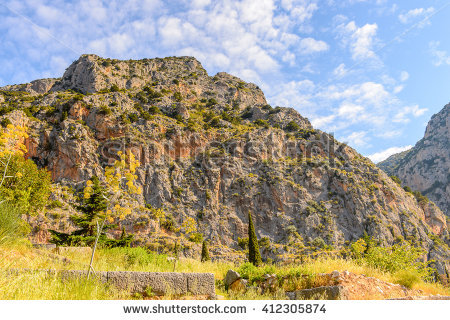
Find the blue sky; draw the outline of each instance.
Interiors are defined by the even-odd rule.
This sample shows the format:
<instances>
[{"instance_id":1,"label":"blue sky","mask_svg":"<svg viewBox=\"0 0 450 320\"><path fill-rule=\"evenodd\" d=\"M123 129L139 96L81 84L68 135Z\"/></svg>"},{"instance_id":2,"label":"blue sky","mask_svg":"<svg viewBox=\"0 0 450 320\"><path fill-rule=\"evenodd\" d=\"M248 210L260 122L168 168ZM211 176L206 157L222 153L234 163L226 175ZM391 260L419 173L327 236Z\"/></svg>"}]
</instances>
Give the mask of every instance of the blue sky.
<instances>
[{"instance_id":1,"label":"blue sky","mask_svg":"<svg viewBox=\"0 0 450 320\"><path fill-rule=\"evenodd\" d=\"M414 144L422 137L428 120L450 100L450 1L328 0L246 0L242 1L182 0L177 1L141 0L82 0L76 1L50 0L1 0L0 5L0 86L26 82L43 77L60 77L68 65L84 53L94 53L104 57L130 59L190 55L200 60L210 75L224 71L260 85L271 105L292 107L311 120L315 127L334 134L336 138L349 144L363 154L377 161Z\"/></svg>"}]
</instances>

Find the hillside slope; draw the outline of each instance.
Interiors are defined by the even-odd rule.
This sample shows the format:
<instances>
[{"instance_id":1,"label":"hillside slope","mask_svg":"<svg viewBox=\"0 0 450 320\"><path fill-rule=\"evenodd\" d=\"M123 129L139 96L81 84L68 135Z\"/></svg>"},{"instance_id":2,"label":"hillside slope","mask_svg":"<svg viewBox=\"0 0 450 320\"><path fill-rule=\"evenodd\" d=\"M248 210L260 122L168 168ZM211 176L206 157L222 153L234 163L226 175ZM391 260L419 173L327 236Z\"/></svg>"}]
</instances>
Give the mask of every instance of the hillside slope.
<instances>
[{"instance_id":1,"label":"hillside slope","mask_svg":"<svg viewBox=\"0 0 450 320\"><path fill-rule=\"evenodd\" d=\"M36 80L30 84L7 86L0 91L1 114L12 122L26 124L30 129L30 137L26 142L29 158L51 171L55 184L53 201L65 203L64 210L54 211L38 219L31 219L36 237L43 241L48 239L47 227L67 230L73 227L67 219L67 211L73 210L73 189L80 190L92 175L103 176L104 167L116 161L118 150L131 150L141 162L137 172L137 181L144 193L129 202L133 212L121 224L136 235L142 245L153 246L157 241L164 249L171 248L170 237L178 232L160 221L155 213L160 207L166 213L165 221L176 227L191 218L195 221L197 231L214 244L239 253L238 239L247 237L247 212L252 211L259 238L263 238L263 254L278 260L309 250L338 249L368 234L386 246L405 239L429 252L426 258L438 260L438 271L445 274L450 267L449 237L445 217L433 203L420 204L370 161L328 134L312 128L310 122L292 109L268 106L262 91L256 86L222 72L210 77L198 61L190 57L120 61L100 58L94 55L83 55L68 68L61 79ZM112 237L120 235L119 229L111 232Z\"/></svg>"}]
</instances>

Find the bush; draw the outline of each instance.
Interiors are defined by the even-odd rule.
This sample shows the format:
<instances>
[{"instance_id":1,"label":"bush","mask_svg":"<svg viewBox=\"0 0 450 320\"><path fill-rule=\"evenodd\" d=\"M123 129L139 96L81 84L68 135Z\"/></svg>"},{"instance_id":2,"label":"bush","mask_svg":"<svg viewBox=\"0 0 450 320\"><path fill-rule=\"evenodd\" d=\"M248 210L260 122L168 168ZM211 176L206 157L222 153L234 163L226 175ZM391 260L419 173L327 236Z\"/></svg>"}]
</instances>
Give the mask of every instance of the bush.
<instances>
[{"instance_id":1,"label":"bush","mask_svg":"<svg viewBox=\"0 0 450 320\"><path fill-rule=\"evenodd\" d=\"M400 186L401 186L401 181L397 176L393 175L389 177L391 178L391 179Z\"/></svg>"},{"instance_id":2,"label":"bush","mask_svg":"<svg viewBox=\"0 0 450 320\"><path fill-rule=\"evenodd\" d=\"M137 122L139 119L138 115L133 113L134 114L129 114L128 117L131 123Z\"/></svg>"},{"instance_id":3,"label":"bush","mask_svg":"<svg viewBox=\"0 0 450 320\"><path fill-rule=\"evenodd\" d=\"M409 270L405 269L407 270L401 270L395 273L394 275L395 279L394 282L398 284L402 285L410 289L412 288L414 284L419 283L421 280L421 274L415 270Z\"/></svg>"},{"instance_id":4,"label":"bush","mask_svg":"<svg viewBox=\"0 0 450 320\"><path fill-rule=\"evenodd\" d=\"M7 118L5 118L1 120L0 125L4 128L5 128L12 123L11 122L8 118Z\"/></svg>"},{"instance_id":5,"label":"bush","mask_svg":"<svg viewBox=\"0 0 450 320\"><path fill-rule=\"evenodd\" d=\"M156 106L150 106L148 110L148 112L150 115L159 114L161 113L161 110Z\"/></svg>"},{"instance_id":6,"label":"bush","mask_svg":"<svg viewBox=\"0 0 450 320\"><path fill-rule=\"evenodd\" d=\"M275 266L271 265L266 265L259 267L256 266L251 263L247 262L247 263L242 264L237 271L242 277L243 278L248 279L250 284L251 284L256 281L261 280L262 280L264 275L267 274L276 274L277 270Z\"/></svg>"},{"instance_id":7,"label":"bush","mask_svg":"<svg viewBox=\"0 0 450 320\"><path fill-rule=\"evenodd\" d=\"M244 238L239 238L238 236L238 245L244 250L248 249L248 244L249 240L248 237Z\"/></svg>"},{"instance_id":8,"label":"bush","mask_svg":"<svg viewBox=\"0 0 450 320\"><path fill-rule=\"evenodd\" d=\"M181 93L179 92L175 92L174 94L174 98L175 100L180 102L183 99Z\"/></svg>"},{"instance_id":9,"label":"bush","mask_svg":"<svg viewBox=\"0 0 450 320\"><path fill-rule=\"evenodd\" d=\"M220 128L220 118L218 117L214 117L209 123L210 126L216 128Z\"/></svg>"},{"instance_id":10,"label":"bush","mask_svg":"<svg viewBox=\"0 0 450 320\"><path fill-rule=\"evenodd\" d=\"M355 243L360 243L359 248L361 258L358 260L371 267L394 274L399 272L400 279L407 283L407 281L414 281L406 279L412 277L412 273L416 273L417 275L425 280L431 279L433 269L427 266L427 263L421 261L422 258L425 252L423 249L411 246L408 242L401 242L389 247L376 246L372 239L360 239ZM401 271L409 271L411 274L406 273L402 275Z\"/></svg>"},{"instance_id":11,"label":"bush","mask_svg":"<svg viewBox=\"0 0 450 320\"><path fill-rule=\"evenodd\" d=\"M254 121L254 124L261 127L268 128L270 127L269 122L268 124L267 120L258 119Z\"/></svg>"},{"instance_id":12,"label":"bush","mask_svg":"<svg viewBox=\"0 0 450 320\"><path fill-rule=\"evenodd\" d=\"M99 114L108 115L112 114L112 110L107 106L105 105L101 105L100 108L99 112L98 112Z\"/></svg>"},{"instance_id":13,"label":"bush","mask_svg":"<svg viewBox=\"0 0 450 320\"><path fill-rule=\"evenodd\" d=\"M201 243L203 240L203 235L200 233L191 233L189 237L189 240L195 243Z\"/></svg>"},{"instance_id":14,"label":"bush","mask_svg":"<svg viewBox=\"0 0 450 320\"><path fill-rule=\"evenodd\" d=\"M169 231L175 231L176 228L174 219L172 215L169 214L165 216L164 219L161 219L160 226L164 228Z\"/></svg>"},{"instance_id":15,"label":"bush","mask_svg":"<svg viewBox=\"0 0 450 320\"><path fill-rule=\"evenodd\" d=\"M420 205L424 205L428 203L429 201L429 200L426 196L422 195L420 191L416 191L414 192L413 193L413 194Z\"/></svg>"},{"instance_id":16,"label":"bush","mask_svg":"<svg viewBox=\"0 0 450 320\"><path fill-rule=\"evenodd\" d=\"M408 186L405 186L403 189L407 192L412 194L413 193L412 189Z\"/></svg>"},{"instance_id":17,"label":"bush","mask_svg":"<svg viewBox=\"0 0 450 320\"><path fill-rule=\"evenodd\" d=\"M164 95L160 92L158 92L147 86L142 90L147 94L148 99L152 100L157 99L162 97Z\"/></svg>"},{"instance_id":18,"label":"bush","mask_svg":"<svg viewBox=\"0 0 450 320\"><path fill-rule=\"evenodd\" d=\"M291 121L285 126L284 130L292 132L297 131L301 130L300 129L300 127L296 122L292 121Z\"/></svg>"},{"instance_id":19,"label":"bush","mask_svg":"<svg viewBox=\"0 0 450 320\"><path fill-rule=\"evenodd\" d=\"M110 87L110 92L119 92L120 90L120 88L115 84Z\"/></svg>"},{"instance_id":20,"label":"bush","mask_svg":"<svg viewBox=\"0 0 450 320\"><path fill-rule=\"evenodd\" d=\"M206 107L211 107L218 104L217 100L213 98L209 98L207 102L206 103Z\"/></svg>"}]
</instances>

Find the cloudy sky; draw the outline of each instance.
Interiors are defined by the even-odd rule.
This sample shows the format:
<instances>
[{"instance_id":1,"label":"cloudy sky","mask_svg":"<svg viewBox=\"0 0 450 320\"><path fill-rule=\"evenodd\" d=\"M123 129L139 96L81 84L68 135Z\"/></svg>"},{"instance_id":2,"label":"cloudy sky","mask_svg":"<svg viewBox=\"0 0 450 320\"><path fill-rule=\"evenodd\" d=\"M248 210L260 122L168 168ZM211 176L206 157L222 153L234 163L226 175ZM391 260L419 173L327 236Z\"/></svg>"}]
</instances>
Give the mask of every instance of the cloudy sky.
<instances>
[{"instance_id":1,"label":"cloudy sky","mask_svg":"<svg viewBox=\"0 0 450 320\"><path fill-rule=\"evenodd\" d=\"M72 0L1 0L0 5L0 86L27 82L40 78L61 76L70 63L84 53L94 53L104 57L130 59L190 55L200 60L210 75L224 71L260 85L271 105L292 107L311 120L315 127L334 134L336 138L349 144L363 154L377 161L413 145L422 137L428 119L450 101L450 1L438 0L417 1L363 0L247 0L240 1L212 0Z\"/></svg>"}]
</instances>

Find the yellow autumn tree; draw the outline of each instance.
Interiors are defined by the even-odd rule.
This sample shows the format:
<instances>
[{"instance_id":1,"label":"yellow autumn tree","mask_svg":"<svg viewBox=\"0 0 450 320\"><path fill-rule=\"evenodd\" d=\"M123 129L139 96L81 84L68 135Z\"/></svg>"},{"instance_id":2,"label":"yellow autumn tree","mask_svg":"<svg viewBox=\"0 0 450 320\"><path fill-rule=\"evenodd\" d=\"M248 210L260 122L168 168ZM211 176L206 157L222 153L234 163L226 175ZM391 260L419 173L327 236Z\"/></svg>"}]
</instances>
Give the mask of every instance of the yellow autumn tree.
<instances>
[{"instance_id":1,"label":"yellow autumn tree","mask_svg":"<svg viewBox=\"0 0 450 320\"><path fill-rule=\"evenodd\" d=\"M9 124L6 128L0 128L0 242L18 238L25 236L28 231L27 224L21 218L22 213L32 214L43 207L47 201L50 191L51 179L49 173L42 169L38 169L32 160L26 160L24 157L27 151L24 142L28 136L26 127Z\"/></svg>"},{"instance_id":2,"label":"yellow autumn tree","mask_svg":"<svg viewBox=\"0 0 450 320\"><path fill-rule=\"evenodd\" d=\"M38 169L32 160L26 160L24 157L27 151L24 142L28 136L26 127L9 124L6 128L0 128L0 203L7 202L11 205L18 206L23 213L33 213L44 206L48 197L50 190L51 179L49 173L42 169Z\"/></svg>"},{"instance_id":3,"label":"yellow autumn tree","mask_svg":"<svg viewBox=\"0 0 450 320\"><path fill-rule=\"evenodd\" d=\"M23 156L27 151L26 147L23 142L25 138L28 138L26 127L22 126L15 126L9 123L6 128L0 131L0 162L3 168L2 173L0 184L0 189L7 178L12 178L15 176L8 176L8 171L11 160L14 156ZM21 173L17 172L18 178L21 178Z\"/></svg>"},{"instance_id":4,"label":"yellow autumn tree","mask_svg":"<svg viewBox=\"0 0 450 320\"><path fill-rule=\"evenodd\" d=\"M103 220L101 224L97 223L97 236L94 244L88 276L93 269L92 266L93 258L100 234L101 234L106 222L112 223L115 219L122 220L132 213L132 211L128 203L133 195L142 194L142 189L136 185L136 178L137 180L136 170L140 164L131 151L125 152L127 153L118 152L119 160L116 161L113 166L107 167L105 168L104 179L101 183L105 191L104 197L107 202L107 209L103 216ZM88 180L84 192L84 198L87 199L91 197L93 190L92 185L92 181Z\"/></svg>"}]
</instances>

